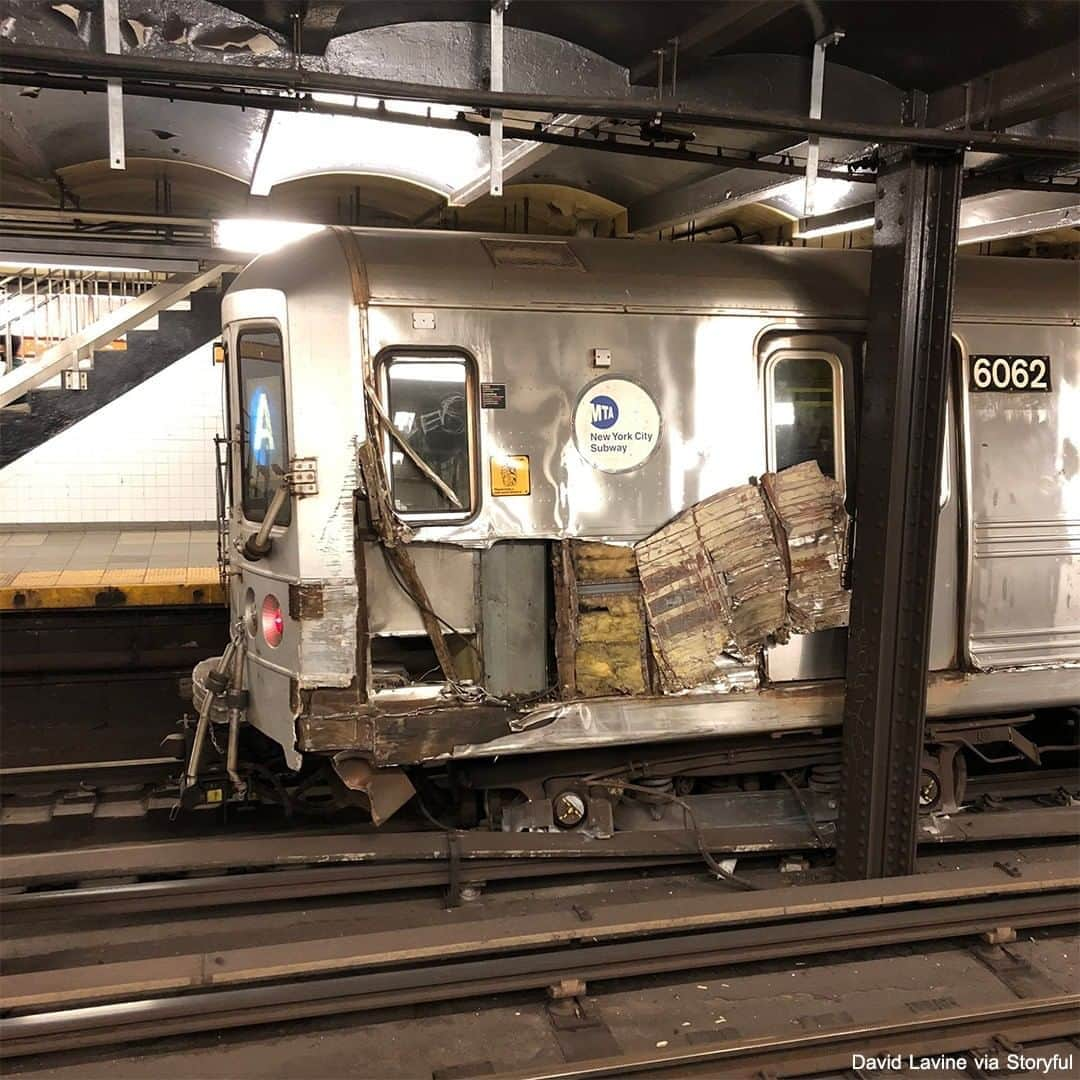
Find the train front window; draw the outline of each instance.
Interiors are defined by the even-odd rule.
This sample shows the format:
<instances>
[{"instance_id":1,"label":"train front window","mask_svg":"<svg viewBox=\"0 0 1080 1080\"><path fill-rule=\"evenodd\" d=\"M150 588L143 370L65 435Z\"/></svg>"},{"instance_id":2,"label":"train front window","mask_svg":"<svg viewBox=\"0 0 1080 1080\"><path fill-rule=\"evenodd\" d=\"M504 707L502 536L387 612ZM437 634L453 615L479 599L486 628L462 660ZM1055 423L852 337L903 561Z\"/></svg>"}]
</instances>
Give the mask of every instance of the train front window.
<instances>
[{"instance_id":1,"label":"train front window","mask_svg":"<svg viewBox=\"0 0 1080 1080\"><path fill-rule=\"evenodd\" d=\"M241 504L245 518L254 522L261 522L288 469L288 445L282 339L277 329L242 330L237 340L240 405ZM288 525L291 519L290 500L286 499L275 521L277 525Z\"/></svg>"},{"instance_id":2,"label":"train front window","mask_svg":"<svg viewBox=\"0 0 1080 1080\"><path fill-rule=\"evenodd\" d=\"M470 377L467 361L459 354L447 357L394 355L385 367L387 411L396 430L414 455L408 454L397 437L388 434L386 446L394 508L398 513L420 517L458 518L471 513L473 505L472 412L470 405ZM456 497L461 506L457 508L415 459L419 459Z\"/></svg>"},{"instance_id":3,"label":"train front window","mask_svg":"<svg viewBox=\"0 0 1080 1080\"><path fill-rule=\"evenodd\" d=\"M781 356L770 367L770 421L773 456L771 467L778 471L799 463L815 460L825 475L838 479L837 407L839 396L839 374L837 366L826 356Z\"/></svg>"}]
</instances>

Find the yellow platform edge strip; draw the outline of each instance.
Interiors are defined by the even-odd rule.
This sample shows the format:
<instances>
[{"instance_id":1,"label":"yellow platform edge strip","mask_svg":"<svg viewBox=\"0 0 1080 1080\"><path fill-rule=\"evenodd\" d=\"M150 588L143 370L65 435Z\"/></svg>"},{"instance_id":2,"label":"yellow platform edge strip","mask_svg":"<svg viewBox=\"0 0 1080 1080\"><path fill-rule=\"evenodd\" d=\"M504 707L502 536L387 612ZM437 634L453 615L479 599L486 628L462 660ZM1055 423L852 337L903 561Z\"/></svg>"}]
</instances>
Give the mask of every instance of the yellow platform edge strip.
<instances>
[{"instance_id":1,"label":"yellow platform edge strip","mask_svg":"<svg viewBox=\"0 0 1080 1080\"><path fill-rule=\"evenodd\" d=\"M226 592L216 578L212 580L181 583L154 582L146 583L113 583L104 581L97 584L36 586L32 585L0 587L0 611L16 611L42 609L95 608L99 609L138 606L184 606L224 604Z\"/></svg>"}]
</instances>

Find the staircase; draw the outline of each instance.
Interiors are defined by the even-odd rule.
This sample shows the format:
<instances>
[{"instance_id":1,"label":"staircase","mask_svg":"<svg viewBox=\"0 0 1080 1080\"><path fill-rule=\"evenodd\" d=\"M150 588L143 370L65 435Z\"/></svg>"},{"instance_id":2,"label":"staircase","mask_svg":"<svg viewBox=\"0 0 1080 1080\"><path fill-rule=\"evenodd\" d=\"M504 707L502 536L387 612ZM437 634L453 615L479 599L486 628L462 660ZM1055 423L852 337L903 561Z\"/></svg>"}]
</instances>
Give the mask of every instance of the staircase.
<instances>
[{"instance_id":1,"label":"staircase","mask_svg":"<svg viewBox=\"0 0 1080 1080\"><path fill-rule=\"evenodd\" d=\"M92 368L86 371L86 389L76 390L43 385L30 390L14 404L0 410L0 468L4 467L184 357L220 334L220 292L215 286L190 293L190 310L161 310L156 315L156 329L150 329L154 320L148 316L146 327L127 330L125 349L94 348Z\"/></svg>"}]
</instances>

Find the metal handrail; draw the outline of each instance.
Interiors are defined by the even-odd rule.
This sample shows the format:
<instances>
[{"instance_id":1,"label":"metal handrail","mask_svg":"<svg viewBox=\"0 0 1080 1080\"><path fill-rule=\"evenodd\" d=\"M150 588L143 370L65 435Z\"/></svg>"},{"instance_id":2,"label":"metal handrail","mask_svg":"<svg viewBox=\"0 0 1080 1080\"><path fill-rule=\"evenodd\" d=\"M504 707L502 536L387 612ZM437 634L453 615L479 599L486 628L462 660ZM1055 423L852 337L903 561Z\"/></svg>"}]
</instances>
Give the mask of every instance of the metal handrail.
<instances>
[{"instance_id":1,"label":"metal handrail","mask_svg":"<svg viewBox=\"0 0 1080 1080\"><path fill-rule=\"evenodd\" d=\"M168 276L160 273L56 268L24 267L0 280L0 340L3 344L4 361L0 374L8 374L17 364L13 353L13 338L32 339L35 343L34 360L41 354L41 343L46 342L51 346L82 333L87 327L163 282Z\"/></svg>"},{"instance_id":2,"label":"metal handrail","mask_svg":"<svg viewBox=\"0 0 1080 1080\"><path fill-rule=\"evenodd\" d=\"M6 370L0 374L0 407L7 406L65 369L77 365L81 358L144 323L159 312L186 298L193 292L217 281L223 272L233 269L231 264L220 264L194 274L175 274L160 282L126 281L127 274L120 277L123 285L132 284L132 294L121 291L119 306L113 306L111 292L109 310L104 314L99 314L100 304L80 303L74 286L59 293L69 299L65 312L57 311L58 316L65 315L67 323L44 351L37 351L33 362L16 367L12 365L10 323L6 335ZM51 305L46 304L46 315Z\"/></svg>"}]
</instances>

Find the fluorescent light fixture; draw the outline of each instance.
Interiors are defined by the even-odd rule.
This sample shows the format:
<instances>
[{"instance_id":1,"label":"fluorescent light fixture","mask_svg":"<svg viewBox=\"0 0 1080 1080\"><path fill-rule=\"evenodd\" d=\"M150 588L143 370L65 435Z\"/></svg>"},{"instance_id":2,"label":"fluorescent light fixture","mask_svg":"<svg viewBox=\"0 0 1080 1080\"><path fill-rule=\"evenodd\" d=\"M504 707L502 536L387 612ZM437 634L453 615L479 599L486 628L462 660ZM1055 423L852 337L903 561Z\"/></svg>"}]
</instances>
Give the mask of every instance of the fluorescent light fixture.
<instances>
[{"instance_id":1,"label":"fluorescent light fixture","mask_svg":"<svg viewBox=\"0 0 1080 1080\"><path fill-rule=\"evenodd\" d=\"M245 219L223 219L213 221L213 245L226 250L254 254L261 254L276 250L285 245L321 230L325 226L318 224L255 218Z\"/></svg>"},{"instance_id":2,"label":"fluorescent light fixture","mask_svg":"<svg viewBox=\"0 0 1080 1080\"><path fill-rule=\"evenodd\" d=\"M277 185L309 176L333 173L395 177L406 180L446 196L485 173L488 167L488 141L463 131L433 128L354 116L274 112L249 182L251 195L266 196ZM375 109L380 99L319 92L312 95L316 100ZM384 101L389 114L427 115L429 107L426 103L389 100ZM430 105L432 117L453 118L462 110L448 105Z\"/></svg>"},{"instance_id":3,"label":"fluorescent light fixture","mask_svg":"<svg viewBox=\"0 0 1080 1080\"><path fill-rule=\"evenodd\" d=\"M795 237L805 239L849 232L870 227L874 224L873 203L864 203L826 213L800 219L795 232Z\"/></svg>"},{"instance_id":4,"label":"fluorescent light fixture","mask_svg":"<svg viewBox=\"0 0 1080 1080\"><path fill-rule=\"evenodd\" d=\"M856 231L862 229L872 227L874 223L874 217L859 217L848 221L818 224L811 224L823 220L819 218L810 218L800 220L795 233L796 238L807 239ZM822 217L831 217L834 215L825 215Z\"/></svg>"},{"instance_id":5,"label":"fluorescent light fixture","mask_svg":"<svg viewBox=\"0 0 1080 1080\"><path fill-rule=\"evenodd\" d=\"M159 260L149 259L126 262L108 258L95 259L83 256L78 259L73 259L63 256L20 257L18 252L0 249L0 264L12 267L12 273L25 269L109 273L192 272L196 272L200 266L197 260Z\"/></svg>"}]
</instances>

